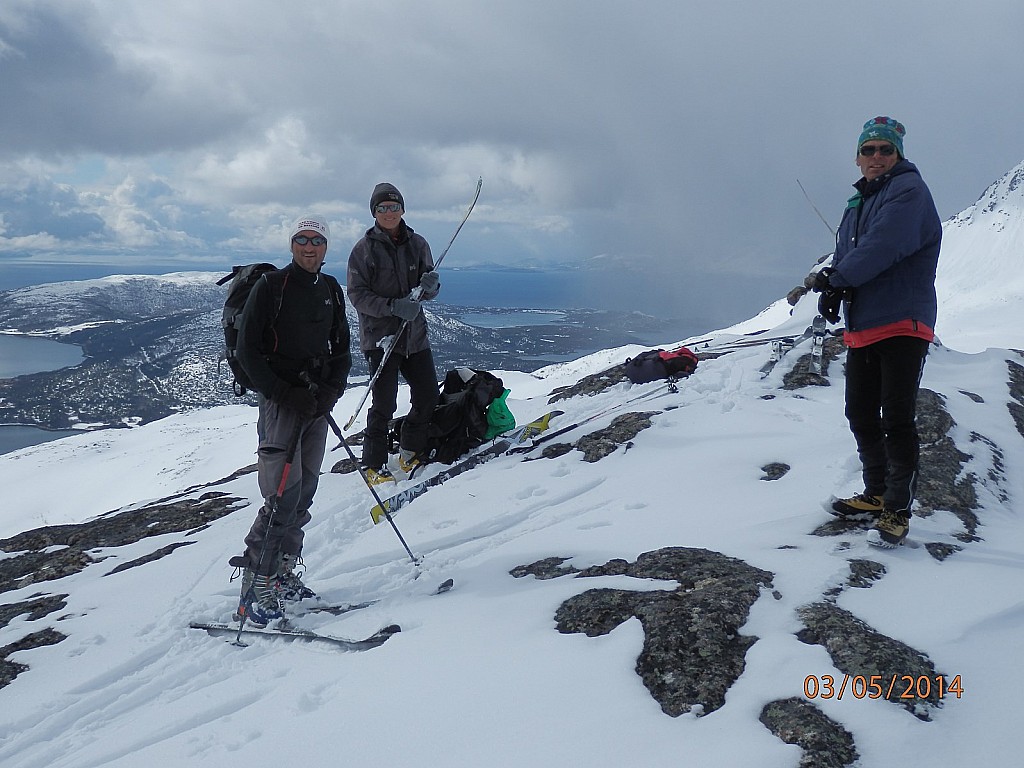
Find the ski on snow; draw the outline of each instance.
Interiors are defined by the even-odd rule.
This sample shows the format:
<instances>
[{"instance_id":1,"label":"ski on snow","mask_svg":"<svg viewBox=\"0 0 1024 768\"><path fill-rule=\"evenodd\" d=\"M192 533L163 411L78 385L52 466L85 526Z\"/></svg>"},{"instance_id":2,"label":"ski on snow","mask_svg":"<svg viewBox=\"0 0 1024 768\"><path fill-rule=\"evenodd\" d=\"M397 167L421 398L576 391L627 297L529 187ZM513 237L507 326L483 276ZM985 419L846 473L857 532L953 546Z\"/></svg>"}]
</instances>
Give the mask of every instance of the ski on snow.
<instances>
[{"instance_id":1,"label":"ski on snow","mask_svg":"<svg viewBox=\"0 0 1024 768\"><path fill-rule=\"evenodd\" d=\"M318 633L312 630L292 626L288 619L284 618L263 628L248 625L241 629L241 635L256 635L327 643L346 651L358 651L371 649L381 645L394 634L402 631L398 624L387 625L365 639L352 639ZM357 603L335 604L318 601L311 605L298 605L294 616L298 617L318 613L326 613L340 615L379 604L383 598L378 598ZM214 622L192 621L189 628L204 630L213 636L233 635L237 638L239 634L239 628L237 624ZM438 595L450 591L454 585L453 579L449 578L442 582L431 594ZM234 645L247 646L239 641Z\"/></svg>"},{"instance_id":2,"label":"ski on snow","mask_svg":"<svg viewBox=\"0 0 1024 768\"><path fill-rule=\"evenodd\" d=\"M759 370L762 378L766 378L774 368L791 350L816 334L817 317L814 322L805 329L804 333L796 337L791 336L771 339L771 351L769 359ZM824 318L821 318L822 324L821 330L824 331Z\"/></svg>"},{"instance_id":3,"label":"ski on snow","mask_svg":"<svg viewBox=\"0 0 1024 768\"><path fill-rule=\"evenodd\" d=\"M370 607L381 602L385 598L376 598L360 602L354 603L331 604L321 599L311 603L305 601L298 603L292 615L301 616L318 613L325 613L337 616ZM437 586L431 595L439 595L450 591L454 585L453 579L449 578Z\"/></svg>"},{"instance_id":4,"label":"ski on snow","mask_svg":"<svg viewBox=\"0 0 1024 768\"><path fill-rule=\"evenodd\" d=\"M551 419L564 413L556 409L529 423L509 432L491 445L470 455L432 476L396 493L371 509L370 515L374 524L380 523L388 514L392 514L431 489L471 469L506 453L545 431Z\"/></svg>"},{"instance_id":5,"label":"ski on snow","mask_svg":"<svg viewBox=\"0 0 1024 768\"><path fill-rule=\"evenodd\" d=\"M827 335L827 329L825 317L819 314L814 319L811 326L812 332L812 337L811 358L809 366L809 370L813 373L819 375L823 375L823 352L824 342Z\"/></svg>"},{"instance_id":6,"label":"ski on snow","mask_svg":"<svg viewBox=\"0 0 1024 768\"><path fill-rule=\"evenodd\" d=\"M190 628L204 630L213 635L241 635L271 637L327 643L346 651L362 651L378 647L402 629L397 625L387 625L365 639L353 639L318 633L314 631L290 625L285 618L263 628L247 625L241 629L235 624L215 622L202 622L194 621L189 624ZM235 644L246 646L246 643L240 641Z\"/></svg>"}]
</instances>

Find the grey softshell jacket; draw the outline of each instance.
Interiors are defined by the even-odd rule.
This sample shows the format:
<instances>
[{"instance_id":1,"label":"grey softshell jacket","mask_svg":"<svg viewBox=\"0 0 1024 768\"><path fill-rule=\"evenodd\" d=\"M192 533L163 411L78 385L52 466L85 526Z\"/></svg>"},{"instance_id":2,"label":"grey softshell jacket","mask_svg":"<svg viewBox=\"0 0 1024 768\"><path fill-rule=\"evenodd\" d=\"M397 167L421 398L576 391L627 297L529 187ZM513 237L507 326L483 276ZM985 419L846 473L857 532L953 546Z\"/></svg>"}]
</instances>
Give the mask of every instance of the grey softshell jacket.
<instances>
[{"instance_id":1,"label":"grey softshell jacket","mask_svg":"<svg viewBox=\"0 0 1024 768\"><path fill-rule=\"evenodd\" d=\"M349 258L347 273L347 291L349 300L359 315L360 348L365 352L375 349L382 338L397 332L403 321L391 313L390 300L407 296L418 285L422 274L433 270L433 260L428 243L402 221L400 225L400 236L397 242L377 226L372 228L355 244ZM394 351L405 356L429 349L426 319L422 312L409 324Z\"/></svg>"}]
</instances>

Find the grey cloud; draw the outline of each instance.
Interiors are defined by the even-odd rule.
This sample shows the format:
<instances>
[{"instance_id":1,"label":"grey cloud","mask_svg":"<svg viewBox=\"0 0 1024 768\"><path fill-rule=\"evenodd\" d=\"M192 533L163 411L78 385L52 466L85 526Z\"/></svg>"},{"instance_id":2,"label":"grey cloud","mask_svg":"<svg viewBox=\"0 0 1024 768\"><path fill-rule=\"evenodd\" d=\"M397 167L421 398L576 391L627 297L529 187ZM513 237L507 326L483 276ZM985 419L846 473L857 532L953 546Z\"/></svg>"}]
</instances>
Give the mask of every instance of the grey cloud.
<instances>
[{"instance_id":1,"label":"grey cloud","mask_svg":"<svg viewBox=\"0 0 1024 768\"><path fill-rule=\"evenodd\" d=\"M4 238L22 237L46 233L62 241L74 242L102 235L105 231L105 224L100 216L84 208L73 191L47 182L30 181L17 187L0 186L0 214L3 220Z\"/></svg>"},{"instance_id":2,"label":"grey cloud","mask_svg":"<svg viewBox=\"0 0 1024 768\"><path fill-rule=\"evenodd\" d=\"M102 28L94 7L82 4L16 3L0 8L0 100L0 156L14 157L25 153L43 156L94 152L123 156L186 148L230 131L232 126L243 121L241 114L228 114L222 104L215 110L203 110L203 91L181 94L168 87L166 73L157 72L110 47L117 40Z\"/></svg>"}]
</instances>

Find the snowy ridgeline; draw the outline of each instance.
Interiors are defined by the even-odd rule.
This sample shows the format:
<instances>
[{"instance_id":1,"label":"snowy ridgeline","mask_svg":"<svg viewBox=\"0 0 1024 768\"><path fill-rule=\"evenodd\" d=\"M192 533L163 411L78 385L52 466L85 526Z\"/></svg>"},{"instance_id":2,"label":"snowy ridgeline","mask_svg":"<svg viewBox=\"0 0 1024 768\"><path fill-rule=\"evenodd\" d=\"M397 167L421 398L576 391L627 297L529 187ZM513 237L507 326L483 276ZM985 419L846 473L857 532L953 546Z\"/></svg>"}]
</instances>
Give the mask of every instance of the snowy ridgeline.
<instances>
[{"instance_id":1,"label":"snowy ridgeline","mask_svg":"<svg viewBox=\"0 0 1024 768\"><path fill-rule=\"evenodd\" d=\"M770 332L751 337L723 331L700 340L700 367L673 392L660 383L631 387L621 380L621 362L637 348L620 348L536 372L504 374L520 422L556 407L564 411L550 428L581 424L528 453L501 456L429 491L393 518L423 564L413 566L390 527L370 522L371 497L355 475L330 472L323 477L306 538L307 579L331 604L372 604L355 611L297 615L295 625L338 637L363 638L390 624L403 629L374 649L347 653L327 645L255 637L245 649L188 627L190 620L229 621L237 592L225 560L237 551L260 498L250 465L255 441L252 408L222 407L176 416L129 431L95 432L0 458L0 480L9 491L2 535L0 636L6 667L0 751L4 766L194 765L240 759L256 765L330 762L343 748L346 761L463 766L536 764L797 766L803 754L809 765L947 764L952 755L1006 765L1015 725L1008 677L1020 624L1019 572L1024 543L1014 501L1021 494L1024 360L1007 351L971 355L936 347L926 368L920 418L925 447L919 504L908 545L889 553L866 546L864 530L840 526L823 509L830 495L859 491L858 463L842 414L842 349L829 339L823 378L807 372L806 344L796 347L762 380L770 337L802 331L810 319L811 301ZM341 421L361 392L354 387L335 410ZM455 589L435 596L435 586L450 577ZM323 732L332 739L282 737ZM331 452L325 470L343 457Z\"/></svg>"}]
</instances>

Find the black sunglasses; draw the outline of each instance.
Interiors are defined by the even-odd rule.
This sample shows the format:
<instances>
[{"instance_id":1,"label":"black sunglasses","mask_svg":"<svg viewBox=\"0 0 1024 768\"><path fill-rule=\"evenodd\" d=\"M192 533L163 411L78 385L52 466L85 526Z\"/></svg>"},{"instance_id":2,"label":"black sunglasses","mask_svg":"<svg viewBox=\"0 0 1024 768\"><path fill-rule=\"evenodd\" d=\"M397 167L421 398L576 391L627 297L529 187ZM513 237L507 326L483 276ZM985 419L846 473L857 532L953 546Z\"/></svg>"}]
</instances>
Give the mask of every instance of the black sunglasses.
<instances>
[{"instance_id":1,"label":"black sunglasses","mask_svg":"<svg viewBox=\"0 0 1024 768\"><path fill-rule=\"evenodd\" d=\"M298 235L292 238L292 243L301 246L309 244L316 246L326 245L327 241L326 237L318 236L308 237L306 236Z\"/></svg>"},{"instance_id":2,"label":"black sunglasses","mask_svg":"<svg viewBox=\"0 0 1024 768\"><path fill-rule=\"evenodd\" d=\"M871 157L875 155L876 151L883 156L891 156L896 152L896 148L891 144L887 144L880 146L864 146L860 147L859 152L860 155L866 157Z\"/></svg>"}]
</instances>

